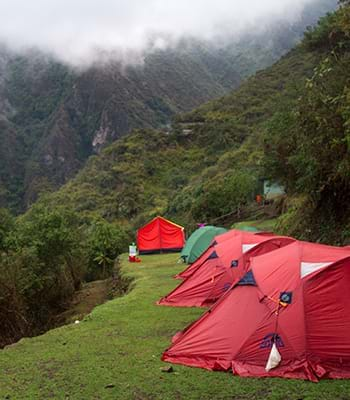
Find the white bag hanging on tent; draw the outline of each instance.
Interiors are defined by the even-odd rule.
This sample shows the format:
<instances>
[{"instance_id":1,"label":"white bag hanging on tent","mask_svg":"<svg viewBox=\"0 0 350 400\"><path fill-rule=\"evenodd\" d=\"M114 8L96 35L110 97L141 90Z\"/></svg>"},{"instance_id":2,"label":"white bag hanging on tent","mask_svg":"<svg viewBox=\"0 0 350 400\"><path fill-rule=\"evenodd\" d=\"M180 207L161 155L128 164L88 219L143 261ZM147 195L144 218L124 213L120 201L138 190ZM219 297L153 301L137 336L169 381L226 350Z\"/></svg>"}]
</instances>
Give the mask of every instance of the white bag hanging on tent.
<instances>
[{"instance_id":1,"label":"white bag hanging on tent","mask_svg":"<svg viewBox=\"0 0 350 400\"><path fill-rule=\"evenodd\" d=\"M269 357L265 368L266 372L268 372L272 369L277 367L279 364L281 360L281 356L275 344L276 343L273 343Z\"/></svg>"}]
</instances>

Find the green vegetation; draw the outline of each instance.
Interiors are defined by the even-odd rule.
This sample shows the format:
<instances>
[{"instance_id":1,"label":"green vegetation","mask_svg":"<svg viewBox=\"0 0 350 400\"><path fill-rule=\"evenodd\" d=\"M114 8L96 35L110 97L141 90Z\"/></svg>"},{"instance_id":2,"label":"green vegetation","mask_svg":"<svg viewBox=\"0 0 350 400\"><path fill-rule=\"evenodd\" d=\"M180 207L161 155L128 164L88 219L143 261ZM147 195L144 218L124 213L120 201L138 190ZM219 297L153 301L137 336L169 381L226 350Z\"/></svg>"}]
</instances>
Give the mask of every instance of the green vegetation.
<instances>
[{"instance_id":1,"label":"green vegetation","mask_svg":"<svg viewBox=\"0 0 350 400\"><path fill-rule=\"evenodd\" d=\"M14 223L14 219L8 210L3 208L0 208L0 251L4 251L6 238L9 233L13 227Z\"/></svg>"},{"instance_id":2,"label":"green vegetation","mask_svg":"<svg viewBox=\"0 0 350 400\"><path fill-rule=\"evenodd\" d=\"M197 220L207 220L211 218L216 218L229 213L233 210L239 210L241 206L246 204L253 199L252 198L257 186L256 178L246 172L235 171L227 174L223 177L217 175L214 179L206 181L191 210L193 217Z\"/></svg>"},{"instance_id":3,"label":"green vegetation","mask_svg":"<svg viewBox=\"0 0 350 400\"><path fill-rule=\"evenodd\" d=\"M52 204L68 203L78 212L88 216L99 216L134 229L156 214L163 214L192 229L196 222L203 222L230 225L240 219L259 219L253 214L249 216L250 205L260 189L261 177L284 184L287 191L287 201L278 208L285 212L276 225L279 232L310 240L341 244L349 242L349 196L350 190L349 169L349 61L350 37L349 6L345 6L338 11L323 18L315 28L308 30L302 43L271 67L248 79L232 94L206 104L191 112L177 116L171 129L164 131L139 130L106 148L100 156L91 158L85 168L59 192L48 196L47 201Z\"/></svg>"},{"instance_id":4,"label":"green vegetation","mask_svg":"<svg viewBox=\"0 0 350 400\"><path fill-rule=\"evenodd\" d=\"M222 81L229 71L227 62L215 71L201 61L212 59L205 48L194 59L182 58L175 52L153 54L142 71L137 66L113 81L109 74L98 89L94 83L102 71L93 68L79 76L55 63L30 62L22 57L11 60L8 86L10 103L16 107L0 120L0 203L16 211L40 197L25 215L16 218L0 207L0 347L52 327L56 316L64 313L82 282L114 276L125 291L132 276L136 287L129 294L97 308L79 324L67 326L33 339L25 339L0 353L0 397L15 399L80 398L160 399L196 398L207 399L322 399L347 398L350 388L348 382L336 381L315 384L276 379L271 380L239 379L232 375L176 366L173 374L162 373L160 355L170 342L171 336L200 315L201 310L158 307L153 303L177 284L171 278L181 267L175 265L177 255L142 257L142 264L130 264L122 257L122 277L113 262L124 249L135 229L156 215L162 214L191 229L199 222L238 227L246 225L304 239L344 245L350 241L350 1L343 0L340 10L321 19L317 27L308 30L302 43L271 67L252 76L231 94L173 118L173 124L158 130L146 129L168 123L175 112L191 109L200 102L222 92ZM288 194L271 205L258 207L253 201L260 188L262 177L283 184ZM58 192L49 193L74 173L92 152L92 141L97 132L106 133L108 142L136 127L142 127L105 148L97 155L90 157L85 167ZM138 88L142 80L153 83L141 93ZM38 68L38 79L33 79L30 70ZM121 93L136 94L126 101ZM237 77L233 74L228 82L235 84ZM47 93L35 102L42 89ZM126 92L119 90L120 80ZM172 79L177 85L167 85Z\"/></svg>"},{"instance_id":5,"label":"green vegetation","mask_svg":"<svg viewBox=\"0 0 350 400\"><path fill-rule=\"evenodd\" d=\"M188 111L238 85L240 78L233 64L226 61L228 55L217 52L205 45L193 43L178 48L155 52L147 56L143 66L129 66L125 68L115 61L107 65L94 66L82 71L73 70L42 54L34 52L19 56L8 55L8 60L4 69L4 88L0 87L0 100L9 107L0 122L0 139L4 150L0 149L0 205L8 207L17 212L25 210L42 192L50 192L64 183L75 174L89 156L97 152L105 145L137 128L153 128L165 126L176 112ZM226 64L225 80L221 78L221 64ZM216 62L208 66L206 60L216 56Z\"/></svg>"},{"instance_id":6,"label":"green vegetation","mask_svg":"<svg viewBox=\"0 0 350 400\"><path fill-rule=\"evenodd\" d=\"M55 190L75 175L82 167L88 157L99 152L103 147L135 129L157 129L167 127L176 113L187 112L212 99L221 96L237 87L242 80L276 61L298 42L307 26L314 25L319 16L336 7L336 0L317 0L305 6L302 14L294 25L282 29L278 23L265 30L248 34L238 42L214 44L193 39L184 39L176 46L146 54L143 64L125 65L116 61L95 64L83 69L73 69L61 64L49 56L33 50L21 55L15 55L1 47L0 52L0 101L2 105L0 112L0 207L6 207L17 213L25 211L42 194ZM210 129L216 133L205 138L206 146L215 152L223 146L237 145L249 130L240 118L229 118L218 125L213 112L214 119ZM250 118L256 118L262 115L259 105L250 104ZM228 131L238 130L234 138Z\"/></svg>"},{"instance_id":7,"label":"green vegetation","mask_svg":"<svg viewBox=\"0 0 350 400\"><path fill-rule=\"evenodd\" d=\"M85 216L99 216L133 228L141 225L148 219L158 214L164 214L191 229L197 221L222 224L221 217L227 214L234 216L228 221L228 226L246 205L252 201L259 187L259 178L265 173L262 167L263 155L261 140L268 119L273 117L278 110L293 108L304 88L306 77L312 77L313 70L326 53L299 46L273 66L249 79L230 95L205 105L191 113L178 116L169 132L145 130L138 130L108 147L97 157L92 157L82 171L58 192L48 196L46 200L52 205L68 204L75 210Z\"/></svg>"},{"instance_id":8,"label":"green vegetation","mask_svg":"<svg viewBox=\"0 0 350 400\"><path fill-rule=\"evenodd\" d=\"M167 135L158 131L137 131L132 135L128 136L116 142L104 150L100 156L91 158L84 169L60 191L48 196L43 200L53 206L61 204L69 204L78 212L88 218L99 216L112 221L117 221L127 226L131 220L138 225L142 224L151 217L164 212L167 206L169 198L184 185L193 174L199 174L203 166L208 163L205 152L197 146L192 146L188 140L182 143L176 139L176 134Z\"/></svg>"},{"instance_id":9,"label":"green vegetation","mask_svg":"<svg viewBox=\"0 0 350 400\"><path fill-rule=\"evenodd\" d=\"M277 219L275 217L274 219L256 220L242 221L233 225L232 228L240 229L242 227L252 227L262 231L274 232L274 233L278 234L280 233L276 228Z\"/></svg>"},{"instance_id":10,"label":"green vegetation","mask_svg":"<svg viewBox=\"0 0 350 400\"><path fill-rule=\"evenodd\" d=\"M213 399L278 400L290 399L321 400L347 399L350 390L349 381L344 380L322 381L316 384L308 382L280 379L260 379L238 378L229 373L215 372L175 365L173 373L162 373L161 368L168 365L160 361L161 354L169 346L172 336L198 317L203 311L197 308L177 308L156 306L155 302L177 284L171 277L184 266L175 263L179 255L143 256L141 265L129 264L126 256L122 256L122 268L123 274L134 277L134 289L124 297L116 299L98 307L79 324L74 324L57 329L33 339L25 339L0 353L0 367L3 372L0 377L0 397L21 400L25 398L35 400L52 398L57 399L160 399L198 399L209 400Z\"/></svg>"},{"instance_id":11,"label":"green vegetation","mask_svg":"<svg viewBox=\"0 0 350 400\"><path fill-rule=\"evenodd\" d=\"M349 90L350 76L349 62L350 58L350 7L346 6L336 13L321 20L317 28L307 33L304 43L305 48L320 48L328 50L325 55L315 68L312 76L305 83L305 87L297 103L293 108L276 113L268 123L264 137L265 154L264 161L267 173L284 184L288 190L290 206L287 214L282 217L279 225L285 233L293 234L301 238L339 243L350 239L350 215L349 211L350 193L350 94Z\"/></svg>"},{"instance_id":12,"label":"green vegetation","mask_svg":"<svg viewBox=\"0 0 350 400\"><path fill-rule=\"evenodd\" d=\"M172 126L162 130L140 129L108 146L97 156L91 157L84 168L58 192L41 195L40 200L24 215L14 220L5 210L0 210L0 284L3 288L0 297L0 316L7 322L0 327L0 336L4 344L50 325L51 317L64 310L82 281L109 277L113 272L114 259L124 249L128 239L138 227L154 216L162 214L185 226L189 233L198 222L229 226L242 220L269 220L284 211L277 221L256 226L304 239L344 245L350 241L350 173L350 130L350 68L350 5L345 5L340 10L322 19L316 28L307 31L304 41L272 67L257 73L229 95L204 105L189 113L177 116ZM282 183L287 190L287 198L278 200L269 208L257 206L253 200L260 189L262 177ZM77 106L74 102L65 103L64 121L75 121L74 129L82 133L86 127L89 136L98 119L92 111L83 129L68 110ZM36 195L41 191L46 192L52 183L34 162L30 167L37 172L34 185ZM37 110L33 123L38 124L49 115L58 103L44 103ZM64 167L58 169L49 156L45 162L58 173L64 173ZM72 76L59 68L52 67L53 74L60 72L71 83ZM148 106L167 110L166 104L153 100ZM68 93L56 83L52 89L64 97ZM60 128L70 138L72 131L64 123ZM90 71L78 80L82 86L86 78L97 71ZM78 108L86 106L86 98L81 96ZM25 113L27 100L24 96L21 111ZM0 190L0 200L11 192ZM6 174L6 167L0 177L2 183ZM152 62L160 63L159 53ZM168 54L170 62L176 55ZM79 155L84 159L82 145Z\"/></svg>"},{"instance_id":13,"label":"green vegetation","mask_svg":"<svg viewBox=\"0 0 350 400\"><path fill-rule=\"evenodd\" d=\"M58 207L53 210L39 203L33 207L29 213L14 220L10 216L6 211L0 210L0 221L1 225L0 236L0 317L3 322L0 327L0 347L17 340L23 336L38 334L53 325L53 317L66 309L75 291L80 288L82 281L91 279L110 276L113 271L114 260L125 248L127 241L127 236L123 230L117 226L109 224L103 220L93 221L89 224L82 221L79 215L64 207Z\"/></svg>"},{"instance_id":14,"label":"green vegetation","mask_svg":"<svg viewBox=\"0 0 350 400\"><path fill-rule=\"evenodd\" d=\"M119 228L118 226L110 224L101 219L100 220L94 221L87 230L87 243L86 243L88 258L88 263L87 280L93 281L92 280L100 278L105 278L113 273L115 261L118 255L125 251L127 240L128 238L126 232Z\"/></svg>"},{"instance_id":15,"label":"green vegetation","mask_svg":"<svg viewBox=\"0 0 350 400\"><path fill-rule=\"evenodd\" d=\"M73 293L80 284L83 274L85 256L80 246L81 238L74 215L64 210L57 210L50 212L38 205L31 214L18 219L7 233L3 241L2 250L0 258L0 285L1 289L0 304L0 311L2 322L0 329L0 346L34 332L48 324L52 313L60 307Z\"/></svg>"}]
</instances>

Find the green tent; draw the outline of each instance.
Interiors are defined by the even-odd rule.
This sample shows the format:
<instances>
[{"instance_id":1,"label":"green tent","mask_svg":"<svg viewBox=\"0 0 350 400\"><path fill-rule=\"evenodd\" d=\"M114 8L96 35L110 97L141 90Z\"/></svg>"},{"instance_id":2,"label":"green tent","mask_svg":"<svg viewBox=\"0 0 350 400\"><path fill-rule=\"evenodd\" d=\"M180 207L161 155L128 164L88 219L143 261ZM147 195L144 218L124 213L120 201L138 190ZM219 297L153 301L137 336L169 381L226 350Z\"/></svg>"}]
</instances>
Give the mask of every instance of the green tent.
<instances>
[{"instance_id":1,"label":"green tent","mask_svg":"<svg viewBox=\"0 0 350 400\"><path fill-rule=\"evenodd\" d=\"M186 262L190 264L194 262L208 247L215 236L219 235L228 231L224 228L212 226L206 226L200 228L193 232L186 242L186 244L181 253L181 257Z\"/></svg>"}]
</instances>

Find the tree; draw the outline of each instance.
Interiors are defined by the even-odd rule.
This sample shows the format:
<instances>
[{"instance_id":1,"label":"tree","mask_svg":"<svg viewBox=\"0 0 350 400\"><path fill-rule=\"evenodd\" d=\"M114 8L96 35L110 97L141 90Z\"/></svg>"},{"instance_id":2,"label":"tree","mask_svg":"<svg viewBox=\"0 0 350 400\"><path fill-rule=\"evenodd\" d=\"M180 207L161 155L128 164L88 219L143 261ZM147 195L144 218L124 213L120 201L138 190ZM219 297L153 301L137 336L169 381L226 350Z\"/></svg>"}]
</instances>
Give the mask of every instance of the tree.
<instances>
[{"instance_id":1,"label":"tree","mask_svg":"<svg viewBox=\"0 0 350 400\"><path fill-rule=\"evenodd\" d=\"M89 257L88 278L90 280L100 277L105 278L113 272L113 267L116 257L123 252L127 248L128 238L126 232L117 225L111 224L102 219L93 222L88 231L88 235L87 244Z\"/></svg>"},{"instance_id":2,"label":"tree","mask_svg":"<svg viewBox=\"0 0 350 400\"><path fill-rule=\"evenodd\" d=\"M236 211L238 212L242 206L253 200L254 194L257 187L257 180L254 173L246 171L231 170L224 176L210 180L200 189L198 197L193 202L191 210L194 218L198 221L208 221Z\"/></svg>"},{"instance_id":3,"label":"tree","mask_svg":"<svg viewBox=\"0 0 350 400\"><path fill-rule=\"evenodd\" d=\"M267 176L281 180L286 186L288 195L296 199L284 221L284 225L293 224L287 233L311 240L319 240L336 243L342 243L349 230L347 223L349 219L350 181L350 101L349 38L343 26L343 16L341 12L336 15L335 29L329 33L341 32L333 37L332 48L315 69L312 77L306 81L305 88L294 110L288 110L278 114L268 123L264 138L264 163Z\"/></svg>"},{"instance_id":4,"label":"tree","mask_svg":"<svg viewBox=\"0 0 350 400\"><path fill-rule=\"evenodd\" d=\"M0 251L5 249L5 243L6 239L14 224L14 219L8 210L4 208L0 208Z\"/></svg>"}]
</instances>

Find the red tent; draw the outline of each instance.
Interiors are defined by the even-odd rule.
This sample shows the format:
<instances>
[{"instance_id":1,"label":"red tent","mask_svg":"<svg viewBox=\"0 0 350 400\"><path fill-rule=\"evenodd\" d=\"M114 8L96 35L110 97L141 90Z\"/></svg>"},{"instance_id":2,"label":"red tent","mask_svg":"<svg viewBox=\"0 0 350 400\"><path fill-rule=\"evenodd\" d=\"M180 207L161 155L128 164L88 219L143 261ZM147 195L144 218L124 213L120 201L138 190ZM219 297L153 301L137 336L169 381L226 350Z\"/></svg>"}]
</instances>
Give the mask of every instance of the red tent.
<instances>
[{"instance_id":1,"label":"red tent","mask_svg":"<svg viewBox=\"0 0 350 400\"><path fill-rule=\"evenodd\" d=\"M231 288L215 305L198 320L181 333L176 336L171 347L163 355L163 360L213 370L232 370L234 374L242 376L269 377L274 376L305 379L316 381L322 378L350 378L350 250L346 249L303 242L295 242L278 250L251 259L251 269L239 283ZM275 363L271 363L273 354Z\"/></svg>"},{"instance_id":2,"label":"red tent","mask_svg":"<svg viewBox=\"0 0 350 400\"><path fill-rule=\"evenodd\" d=\"M266 253L291 243L295 240L293 238L274 236L272 237L257 235L248 232L238 231L240 232L231 238L213 246L211 249L211 253L204 263L188 278L170 293L157 303L161 305L190 307L197 306L199 307L211 305L225 293L230 288L232 284L241 279L246 272L249 266L248 261L250 257Z\"/></svg>"},{"instance_id":3,"label":"red tent","mask_svg":"<svg viewBox=\"0 0 350 400\"><path fill-rule=\"evenodd\" d=\"M215 237L213 241L206 251L192 264L188 266L185 270L175 276L176 279L186 279L190 277L208 258L211 255L213 246L222 243L227 240L231 239L242 234L241 230L232 229L226 232ZM270 236L274 236L274 233L258 232L254 233L250 232L248 234L259 235Z\"/></svg>"},{"instance_id":4,"label":"red tent","mask_svg":"<svg viewBox=\"0 0 350 400\"><path fill-rule=\"evenodd\" d=\"M164 252L174 252L181 251L184 245L185 241L184 228L162 217L158 216L137 231L137 244L140 254L146 254Z\"/></svg>"}]
</instances>

